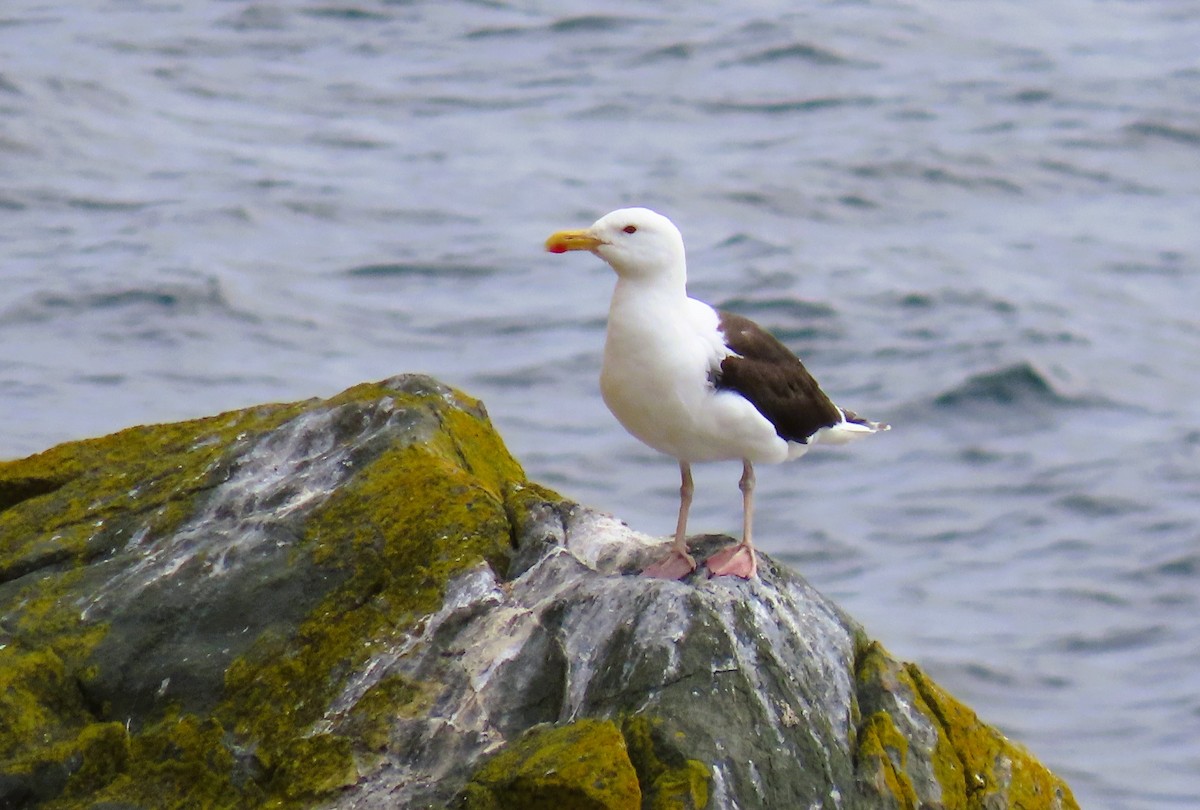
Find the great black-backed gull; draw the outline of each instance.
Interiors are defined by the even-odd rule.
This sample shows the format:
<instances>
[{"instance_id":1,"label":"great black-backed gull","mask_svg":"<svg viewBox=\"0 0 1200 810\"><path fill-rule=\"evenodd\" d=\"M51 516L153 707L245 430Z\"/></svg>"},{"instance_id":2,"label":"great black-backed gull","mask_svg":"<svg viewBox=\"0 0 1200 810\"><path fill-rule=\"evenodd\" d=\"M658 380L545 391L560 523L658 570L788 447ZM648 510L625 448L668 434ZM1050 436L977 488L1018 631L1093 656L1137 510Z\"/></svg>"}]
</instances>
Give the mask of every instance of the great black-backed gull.
<instances>
[{"instance_id":1,"label":"great black-backed gull","mask_svg":"<svg viewBox=\"0 0 1200 810\"><path fill-rule=\"evenodd\" d=\"M685 252L681 233L669 219L646 208L625 208L608 213L587 229L556 232L546 240L546 250L555 253L586 249L607 262L618 276L610 306L600 383L604 401L618 420L636 439L678 460L681 473L680 505L672 552L643 571L650 576L681 578L697 568L687 546L686 525L693 493L692 462L741 459L744 467L739 486L743 496L743 540L710 556L705 563L711 575L755 576L756 562L752 541L754 462L779 463L802 456L815 442L842 443L889 428L834 405L794 353L768 332L746 318L716 309L687 295Z\"/></svg>"}]
</instances>

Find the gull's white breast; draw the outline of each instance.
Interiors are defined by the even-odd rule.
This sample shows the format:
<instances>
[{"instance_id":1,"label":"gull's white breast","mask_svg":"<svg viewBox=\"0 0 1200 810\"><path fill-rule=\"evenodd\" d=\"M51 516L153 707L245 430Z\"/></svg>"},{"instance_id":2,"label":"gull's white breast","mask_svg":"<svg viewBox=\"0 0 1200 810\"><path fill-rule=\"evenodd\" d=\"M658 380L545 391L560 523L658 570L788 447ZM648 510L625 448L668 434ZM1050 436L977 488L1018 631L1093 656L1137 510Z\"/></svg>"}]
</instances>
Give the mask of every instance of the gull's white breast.
<instances>
[{"instance_id":1,"label":"gull's white breast","mask_svg":"<svg viewBox=\"0 0 1200 810\"><path fill-rule=\"evenodd\" d=\"M623 290L619 282L610 310L601 378L602 397L612 413L631 434L654 449L684 461L694 462L745 458L752 461L779 462L789 458L788 443L777 435L773 425L748 401L735 392L715 390L709 377L729 353L720 333L717 314L711 307L693 299L658 294L655 290Z\"/></svg>"}]
</instances>

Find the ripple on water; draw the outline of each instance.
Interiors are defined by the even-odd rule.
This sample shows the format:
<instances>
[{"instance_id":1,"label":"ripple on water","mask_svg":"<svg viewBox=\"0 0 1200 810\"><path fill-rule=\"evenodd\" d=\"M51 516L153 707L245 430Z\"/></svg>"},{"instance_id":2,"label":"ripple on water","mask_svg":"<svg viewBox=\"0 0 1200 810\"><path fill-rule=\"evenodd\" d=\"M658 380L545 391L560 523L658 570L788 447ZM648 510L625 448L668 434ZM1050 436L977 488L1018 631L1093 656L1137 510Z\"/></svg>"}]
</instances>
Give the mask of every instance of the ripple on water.
<instances>
[{"instance_id":1,"label":"ripple on water","mask_svg":"<svg viewBox=\"0 0 1200 810\"><path fill-rule=\"evenodd\" d=\"M826 66L863 64L831 49L805 42L794 42L789 44L767 48L738 58L732 63L753 66L767 64L797 62Z\"/></svg>"},{"instance_id":2,"label":"ripple on water","mask_svg":"<svg viewBox=\"0 0 1200 810\"><path fill-rule=\"evenodd\" d=\"M1150 624L1136 627L1112 628L1092 634L1074 633L1059 637L1051 642L1053 648L1065 652L1087 654L1100 654L1149 648L1153 647L1169 633L1169 628L1160 624Z\"/></svg>"},{"instance_id":3,"label":"ripple on water","mask_svg":"<svg viewBox=\"0 0 1200 810\"><path fill-rule=\"evenodd\" d=\"M496 270L492 267L476 266L458 263L420 262L385 262L357 266L341 271L342 275L358 278L394 278L413 277L462 279L467 278L479 278L494 274Z\"/></svg>"},{"instance_id":4,"label":"ripple on water","mask_svg":"<svg viewBox=\"0 0 1200 810\"><path fill-rule=\"evenodd\" d=\"M219 280L214 277L204 277L191 282L174 282L148 283L133 287L66 290L36 293L19 302L0 314L0 324L39 322L67 316L81 316L111 310L153 310L175 313L203 313L214 316L256 320L252 314L238 310L228 298Z\"/></svg>"},{"instance_id":5,"label":"ripple on water","mask_svg":"<svg viewBox=\"0 0 1200 810\"><path fill-rule=\"evenodd\" d=\"M1166 140L1187 146L1200 147L1200 129L1185 127L1159 121L1147 120L1134 123L1125 127L1126 132L1138 137Z\"/></svg>"},{"instance_id":6,"label":"ripple on water","mask_svg":"<svg viewBox=\"0 0 1200 810\"><path fill-rule=\"evenodd\" d=\"M1040 407L1049 408L1073 405L1098 405L1104 403L1099 398L1069 393L1055 380L1052 374L1029 361L1023 361L971 375L957 385L935 397L932 403L940 409L962 413L992 409L998 406L1009 409L1016 405L1026 409Z\"/></svg>"},{"instance_id":7,"label":"ripple on water","mask_svg":"<svg viewBox=\"0 0 1200 810\"><path fill-rule=\"evenodd\" d=\"M1116 495L1099 495L1090 493L1076 492L1056 499L1055 505L1082 517L1093 518L1112 518L1139 512L1148 512L1151 508L1147 503Z\"/></svg>"}]
</instances>

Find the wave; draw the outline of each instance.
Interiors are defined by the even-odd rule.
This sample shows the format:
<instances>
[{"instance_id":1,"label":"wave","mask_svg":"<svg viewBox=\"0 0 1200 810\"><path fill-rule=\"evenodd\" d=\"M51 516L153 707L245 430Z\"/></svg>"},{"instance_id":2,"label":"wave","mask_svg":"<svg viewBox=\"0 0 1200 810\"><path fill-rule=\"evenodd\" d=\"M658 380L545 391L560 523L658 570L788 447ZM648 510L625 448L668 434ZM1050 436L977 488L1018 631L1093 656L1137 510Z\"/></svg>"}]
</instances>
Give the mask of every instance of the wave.
<instances>
[{"instance_id":1,"label":"wave","mask_svg":"<svg viewBox=\"0 0 1200 810\"><path fill-rule=\"evenodd\" d=\"M967 410L980 407L1021 405L1027 407L1102 404L1097 398L1083 396L1066 391L1048 374L1027 360L996 369L972 375L961 383L935 397L933 401L936 407L954 410Z\"/></svg>"},{"instance_id":2,"label":"wave","mask_svg":"<svg viewBox=\"0 0 1200 810\"><path fill-rule=\"evenodd\" d=\"M382 263L362 265L342 271L343 275L356 278L367 278L380 277L391 278L414 277L447 278L481 278L495 273L495 268L448 263L410 262L388 262Z\"/></svg>"},{"instance_id":3,"label":"wave","mask_svg":"<svg viewBox=\"0 0 1200 810\"><path fill-rule=\"evenodd\" d=\"M723 257L727 256L741 260L755 259L789 253L790 249L745 233L735 233L717 244L714 249L722 252Z\"/></svg>"},{"instance_id":4,"label":"wave","mask_svg":"<svg viewBox=\"0 0 1200 810\"><path fill-rule=\"evenodd\" d=\"M1081 654L1090 654L1111 653L1119 651L1145 649L1154 645L1170 632L1169 628L1162 624L1148 624L1134 627L1115 627L1092 634L1086 634L1082 632L1061 636L1053 642L1053 648L1067 652Z\"/></svg>"},{"instance_id":5,"label":"wave","mask_svg":"<svg viewBox=\"0 0 1200 810\"><path fill-rule=\"evenodd\" d=\"M1023 191L1022 186L1006 177L984 171L974 166L961 166L954 169L919 161L898 160L874 164L860 164L849 168L855 177L871 180L896 178L917 180L932 185L1018 194Z\"/></svg>"},{"instance_id":6,"label":"wave","mask_svg":"<svg viewBox=\"0 0 1200 810\"><path fill-rule=\"evenodd\" d=\"M764 49L735 60L736 64L752 65L771 64L781 62L800 61L812 64L829 66L863 64L832 50L804 42L797 42L791 44Z\"/></svg>"},{"instance_id":7,"label":"wave","mask_svg":"<svg viewBox=\"0 0 1200 810\"><path fill-rule=\"evenodd\" d=\"M160 205L162 201L123 200L108 198L81 196L72 196L66 199L66 203L69 207L87 211L122 212L135 212L144 210L153 206Z\"/></svg>"},{"instance_id":8,"label":"wave","mask_svg":"<svg viewBox=\"0 0 1200 810\"><path fill-rule=\"evenodd\" d=\"M1166 140L1190 146L1200 146L1200 129L1186 128L1181 126L1155 121L1140 121L1125 127L1126 131L1135 136Z\"/></svg>"},{"instance_id":9,"label":"wave","mask_svg":"<svg viewBox=\"0 0 1200 810\"><path fill-rule=\"evenodd\" d=\"M769 100L728 100L701 102L697 105L702 111L712 114L741 113L760 113L768 115L778 115L825 110L833 108L861 106L872 106L880 102L876 97L858 95L860 96L835 96Z\"/></svg>"},{"instance_id":10,"label":"wave","mask_svg":"<svg viewBox=\"0 0 1200 810\"><path fill-rule=\"evenodd\" d=\"M664 61L686 60L691 58L696 54L698 49L696 45L686 42L679 42L655 48L643 54L635 60L635 64L646 65Z\"/></svg>"},{"instance_id":11,"label":"wave","mask_svg":"<svg viewBox=\"0 0 1200 810\"><path fill-rule=\"evenodd\" d=\"M246 320L256 320L253 316L238 310L227 297L218 279L209 277L198 283L165 283L123 288L43 292L38 293L0 313L0 323L23 323L46 321L66 315L76 315L92 311L126 308L156 309L175 313L216 312Z\"/></svg>"},{"instance_id":12,"label":"wave","mask_svg":"<svg viewBox=\"0 0 1200 810\"><path fill-rule=\"evenodd\" d=\"M390 15L367 9L353 6L346 7L340 6L328 5L303 9L301 13L309 17L321 19L329 19L355 21L387 21L393 18Z\"/></svg>"},{"instance_id":13,"label":"wave","mask_svg":"<svg viewBox=\"0 0 1200 810\"><path fill-rule=\"evenodd\" d=\"M719 308L761 321L783 322L790 321L801 322L816 318L825 319L836 317L837 311L834 307L822 302L804 300L790 297L762 298L734 297L724 300Z\"/></svg>"},{"instance_id":14,"label":"wave","mask_svg":"<svg viewBox=\"0 0 1200 810\"><path fill-rule=\"evenodd\" d=\"M549 26L550 31L556 33L596 33L616 31L638 24L642 21L632 17L615 16L598 14L586 14L558 19Z\"/></svg>"},{"instance_id":15,"label":"wave","mask_svg":"<svg viewBox=\"0 0 1200 810\"><path fill-rule=\"evenodd\" d=\"M1109 495L1101 495L1085 492L1076 492L1059 498L1054 502L1059 507L1081 517L1109 519L1135 513L1147 512L1151 508L1146 504L1132 499Z\"/></svg>"}]
</instances>

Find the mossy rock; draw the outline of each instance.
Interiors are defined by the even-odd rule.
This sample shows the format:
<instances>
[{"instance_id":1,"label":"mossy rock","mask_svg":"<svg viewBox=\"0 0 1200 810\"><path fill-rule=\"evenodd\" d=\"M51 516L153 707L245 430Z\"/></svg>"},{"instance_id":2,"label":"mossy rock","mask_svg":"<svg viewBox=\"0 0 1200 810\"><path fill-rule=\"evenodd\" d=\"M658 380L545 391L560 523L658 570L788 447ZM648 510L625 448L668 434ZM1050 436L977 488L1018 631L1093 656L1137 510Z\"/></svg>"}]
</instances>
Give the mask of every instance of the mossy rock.
<instances>
[{"instance_id":1,"label":"mossy rock","mask_svg":"<svg viewBox=\"0 0 1200 810\"><path fill-rule=\"evenodd\" d=\"M135 428L0 465L0 807L95 808L506 808L626 808L692 810L708 807L1005 808L1056 810L1076 807L1067 786L910 665L897 662L803 578L762 555L756 581L695 575L676 583L630 575L663 550L661 538L649 538L525 480L477 402L426 377L408 376L352 388L329 400L262 406L183 423ZM698 556L730 541L693 537Z\"/></svg>"},{"instance_id":2,"label":"mossy rock","mask_svg":"<svg viewBox=\"0 0 1200 810\"><path fill-rule=\"evenodd\" d=\"M669 730L661 720L643 715L633 715L626 718L621 727L630 759L637 773L643 796L643 807L647 810L702 810L708 806L710 792L711 768L704 763L687 757L687 737L681 732Z\"/></svg>"},{"instance_id":3,"label":"mossy rock","mask_svg":"<svg viewBox=\"0 0 1200 810\"><path fill-rule=\"evenodd\" d=\"M858 698L862 721L859 728L857 756L859 783L872 796L890 798L898 808L943 807L949 810L989 810L996 807L1066 809L1079 808L1068 786L1024 749L979 719L977 714L932 681L917 665L895 661L878 642L869 642L861 649L857 667Z\"/></svg>"},{"instance_id":4,"label":"mossy rock","mask_svg":"<svg viewBox=\"0 0 1200 810\"><path fill-rule=\"evenodd\" d=\"M535 727L486 764L469 783L464 794L468 810L563 810L568 807L583 810L627 810L643 806L637 774L630 760L622 733L612 721L585 719L564 726Z\"/></svg>"},{"instance_id":5,"label":"mossy rock","mask_svg":"<svg viewBox=\"0 0 1200 810\"><path fill-rule=\"evenodd\" d=\"M363 738L324 733L317 727L334 697L376 646L398 637L440 604L446 581L464 569L484 563L503 573L512 552L513 519L534 491L475 401L426 377L409 376L355 387L329 400L262 406L182 423L132 428L103 438L65 444L29 458L0 465L0 806L90 807L95 801L135 807L254 806L263 803L303 806L358 779L355 751L380 745L379 721L362 721Z\"/></svg>"},{"instance_id":6,"label":"mossy rock","mask_svg":"<svg viewBox=\"0 0 1200 810\"><path fill-rule=\"evenodd\" d=\"M560 726L546 725L533 728L499 752L477 771L462 793L461 802L469 810L504 810L586 808L609 810L640 808L647 810L704 810L709 804L710 767L696 760L687 759L683 752L687 742L678 734L669 734L661 721L641 714L626 717L619 726L612 720L584 719Z\"/></svg>"}]
</instances>

